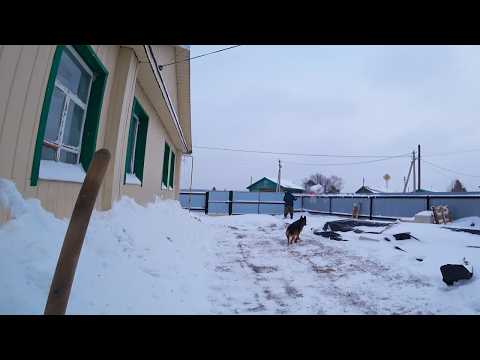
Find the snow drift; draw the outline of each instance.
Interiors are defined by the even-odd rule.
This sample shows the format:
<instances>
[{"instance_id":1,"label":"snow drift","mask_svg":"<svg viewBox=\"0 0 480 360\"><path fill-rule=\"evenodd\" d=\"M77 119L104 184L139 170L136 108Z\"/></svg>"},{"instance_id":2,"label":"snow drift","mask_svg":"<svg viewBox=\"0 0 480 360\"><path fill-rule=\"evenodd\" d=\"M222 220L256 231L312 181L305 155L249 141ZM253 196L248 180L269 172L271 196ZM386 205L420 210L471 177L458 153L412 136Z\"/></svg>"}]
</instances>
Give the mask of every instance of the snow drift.
<instances>
[{"instance_id":1,"label":"snow drift","mask_svg":"<svg viewBox=\"0 0 480 360\"><path fill-rule=\"evenodd\" d=\"M158 199L145 207L138 204L131 198L124 197L109 211L104 212L94 211L88 228L70 296L67 314L201 314L210 313L208 294L209 260L212 253L208 228L180 207L178 201ZM42 208L38 199L23 199L12 182L0 178L0 208L9 208L12 219L0 227L0 314L39 314L43 313L55 267L69 221L58 219Z\"/></svg>"}]
</instances>

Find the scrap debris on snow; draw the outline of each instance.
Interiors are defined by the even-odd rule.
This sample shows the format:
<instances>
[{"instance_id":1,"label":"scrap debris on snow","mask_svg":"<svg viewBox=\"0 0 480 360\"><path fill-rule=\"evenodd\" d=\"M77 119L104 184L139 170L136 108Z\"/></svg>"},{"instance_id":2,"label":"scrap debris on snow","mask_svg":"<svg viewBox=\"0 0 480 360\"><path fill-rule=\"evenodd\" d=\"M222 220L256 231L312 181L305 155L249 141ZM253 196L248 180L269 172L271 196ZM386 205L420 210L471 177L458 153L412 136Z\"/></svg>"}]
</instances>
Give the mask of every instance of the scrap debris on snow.
<instances>
[{"instance_id":1,"label":"scrap debris on snow","mask_svg":"<svg viewBox=\"0 0 480 360\"><path fill-rule=\"evenodd\" d=\"M443 277L443 281L449 286L452 286L455 282L463 280L468 280L472 278L473 274L473 268L468 261L464 257L463 264L450 264L442 265L440 268Z\"/></svg>"}]
</instances>

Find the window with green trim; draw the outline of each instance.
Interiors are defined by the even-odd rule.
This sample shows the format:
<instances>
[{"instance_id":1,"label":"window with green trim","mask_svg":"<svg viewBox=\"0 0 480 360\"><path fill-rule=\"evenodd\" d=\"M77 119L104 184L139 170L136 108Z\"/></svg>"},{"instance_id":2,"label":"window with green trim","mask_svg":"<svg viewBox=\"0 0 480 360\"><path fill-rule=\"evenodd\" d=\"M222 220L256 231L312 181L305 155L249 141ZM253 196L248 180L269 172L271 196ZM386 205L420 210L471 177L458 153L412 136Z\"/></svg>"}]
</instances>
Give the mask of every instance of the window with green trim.
<instances>
[{"instance_id":1,"label":"window with green trim","mask_svg":"<svg viewBox=\"0 0 480 360\"><path fill-rule=\"evenodd\" d=\"M167 142L165 142L165 146L163 164L162 183L166 188L168 184L169 159L170 157L170 148Z\"/></svg>"},{"instance_id":2,"label":"window with green trim","mask_svg":"<svg viewBox=\"0 0 480 360\"><path fill-rule=\"evenodd\" d=\"M133 103L132 116L130 122L127 145L125 171L125 183L134 184L143 184L143 175L145 155L146 144L148 125L148 116L136 98L135 98Z\"/></svg>"},{"instance_id":3,"label":"window with green trim","mask_svg":"<svg viewBox=\"0 0 480 360\"><path fill-rule=\"evenodd\" d=\"M96 147L96 141L104 93L108 72L96 55L93 49L87 45L62 46L57 46L55 52L44 98L35 147L30 186L36 186L42 169L46 178L70 181L84 181L76 176L70 170L69 166L76 166L77 175L79 169L81 175L88 169Z\"/></svg>"},{"instance_id":4,"label":"window with green trim","mask_svg":"<svg viewBox=\"0 0 480 360\"><path fill-rule=\"evenodd\" d=\"M171 153L170 162L169 183L169 186L173 188L174 186L174 175L175 159L175 155L172 151Z\"/></svg>"},{"instance_id":5,"label":"window with green trim","mask_svg":"<svg viewBox=\"0 0 480 360\"><path fill-rule=\"evenodd\" d=\"M171 149L166 141L165 145L163 165L162 185L167 188L174 188L174 182L175 160L175 153Z\"/></svg>"}]
</instances>

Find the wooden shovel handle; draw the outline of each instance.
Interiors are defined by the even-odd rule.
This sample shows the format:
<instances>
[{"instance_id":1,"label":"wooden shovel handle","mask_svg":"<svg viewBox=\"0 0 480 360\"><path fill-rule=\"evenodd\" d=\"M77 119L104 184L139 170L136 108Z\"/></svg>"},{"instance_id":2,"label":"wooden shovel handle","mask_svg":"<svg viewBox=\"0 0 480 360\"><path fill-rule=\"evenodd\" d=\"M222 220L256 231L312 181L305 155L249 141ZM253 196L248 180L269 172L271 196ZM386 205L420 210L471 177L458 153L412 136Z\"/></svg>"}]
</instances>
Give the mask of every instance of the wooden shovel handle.
<instances>
[{"instance_id":1,"label":"wooden shovel handle","mask_svg":"<svg viewBox=\"0 0 480 360\"><path fill-rule=\"evenodd\" d=\"M95 153L79 193L64 240L55 271L44 313L46 315L63 315L65 314L77 264L79 259L85 236L89 222L96 200L101 185L110 159L110 152L106 149L100 149Z\"/></svg>"}]
</instances>

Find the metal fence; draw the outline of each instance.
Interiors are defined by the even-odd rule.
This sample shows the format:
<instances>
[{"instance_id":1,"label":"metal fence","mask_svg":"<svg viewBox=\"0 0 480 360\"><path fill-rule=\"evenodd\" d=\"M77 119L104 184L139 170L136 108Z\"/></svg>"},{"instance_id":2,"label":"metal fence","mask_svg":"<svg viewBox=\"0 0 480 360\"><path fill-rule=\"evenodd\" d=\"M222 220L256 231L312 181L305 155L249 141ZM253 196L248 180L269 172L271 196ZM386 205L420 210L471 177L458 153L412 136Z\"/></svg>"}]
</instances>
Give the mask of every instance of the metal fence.
<instances>
[{"instance_id":1,"label":"metal fence","mask_svg":"<svg viewBox=\"0 0 480 360\"><path fill-rule=\"evenodd\" d=\"M470 216L480 216L480 193L460 193L408 194L400 193L398 194L352 195L346 194L324 195L294 194L297 198L294 203L294 211L304 211L314 213L351 216L353 207L358 205L360 217L386 219L394 219L408 217L412 217L417 213L424 210L430 210L433 205L448 205L454 219ZM179 199L182 207L193 210L202 211L209 214L234 215L245 214L269 214L274 215L283 214L284 203L283 198L284 192L255 192L233 191L211 191L205 192L197 191L193 192L181 191Z\"/></svg>"},{"instance_id":2,"label":"metal fence","mask_svg":"<svg viewBox=\"0 0 480 360\"><path fill-rule=\"evenodd\" d=\"M206 192L194 191L196 192L181 191L179 199L182 207L193 210L200 211L210 214L237 215L244 214L269 214L274 215L283 214L284 206L283 198L284 192L254 192L232 191L210 191ZM303 197L298 196L294 203L294 211L303 211L302 201Z\"/></svg>"}]
</instances>

